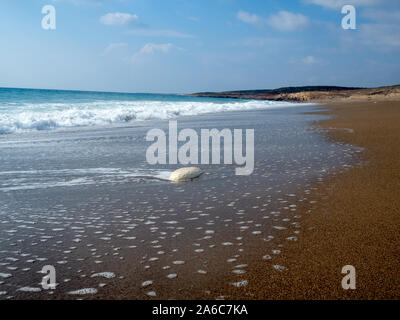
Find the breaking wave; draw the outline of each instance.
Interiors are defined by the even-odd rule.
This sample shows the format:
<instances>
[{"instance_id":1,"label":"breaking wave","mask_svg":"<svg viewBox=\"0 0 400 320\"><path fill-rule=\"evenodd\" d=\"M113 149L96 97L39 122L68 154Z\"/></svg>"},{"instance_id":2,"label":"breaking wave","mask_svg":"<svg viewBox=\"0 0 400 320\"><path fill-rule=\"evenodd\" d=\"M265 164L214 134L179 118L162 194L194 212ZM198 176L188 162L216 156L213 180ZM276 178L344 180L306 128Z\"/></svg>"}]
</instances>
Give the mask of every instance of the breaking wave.
<instances>
[{"instance_id":1,"label":"breaking wave","mask_svg":"<svg viewBox=\"0 0 400 320\"><path fill-rule=\"evenodd\" d=\"M250 110L255 109L265 109L281 107L293 106L293 103L267 101L247 100L223 102L185 101L106 101L100 101L80 103L43 103L31 104L25 103L16 105L0 106L0 134L40 130L51 130L59 128L94 126L100 126L138 121L153 120L159 119L164 120L172 119L182 116L191 116L209 113Z\"/></svg>"}]
</instances>

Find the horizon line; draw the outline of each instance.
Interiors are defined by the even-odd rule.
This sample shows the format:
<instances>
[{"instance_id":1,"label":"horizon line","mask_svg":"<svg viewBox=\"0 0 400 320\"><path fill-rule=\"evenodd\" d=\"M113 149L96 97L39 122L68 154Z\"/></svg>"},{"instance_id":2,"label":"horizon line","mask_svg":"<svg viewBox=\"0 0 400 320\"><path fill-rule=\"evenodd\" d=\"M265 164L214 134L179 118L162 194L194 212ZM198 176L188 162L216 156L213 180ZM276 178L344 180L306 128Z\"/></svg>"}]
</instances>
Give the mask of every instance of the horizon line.
<instances>
[{"instance_id":1,"label":"horizon line","mask_svg":"<svg viewBox=\"0 0 400 320\"><path fill-rule=\"evenodd\" d=\"M286 88L316 87L341 87L346 88L369 89L387 87L396 86L400 86L400 84L393 84L391 85L382 85L371 87L359 87L351 86L329 85L301 85L293 86L291 85L282 87L278 87L271 89L272 88L264 89L266 88L260 89L237 89L233 90L213 91L200 91L188 93L177 93L169 92L171 93L149 92L138 92L116 91L90 90L76 89L58 89L40 88L18 87L6 87L0 86L0 89L11 89L34 90L61 91L74 92L106 93L125 94L142 94L165 95L186 95L204 93L219 93L232 92L247 91L270 90L276 90Z\"/></svg>"}]
</instances>

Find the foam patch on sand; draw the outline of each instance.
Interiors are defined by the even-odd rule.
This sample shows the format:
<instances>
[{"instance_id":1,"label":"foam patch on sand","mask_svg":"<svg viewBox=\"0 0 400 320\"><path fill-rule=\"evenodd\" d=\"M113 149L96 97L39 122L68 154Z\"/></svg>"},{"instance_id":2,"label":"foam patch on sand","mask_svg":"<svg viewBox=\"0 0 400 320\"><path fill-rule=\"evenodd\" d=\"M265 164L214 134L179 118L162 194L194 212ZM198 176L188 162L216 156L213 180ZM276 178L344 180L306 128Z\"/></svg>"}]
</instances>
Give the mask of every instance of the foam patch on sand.
<instances>
[{"instance_id":1,"label":"foam patch on sand","mask_svg":"<svg viewBox=\"0 0 400 320\"><path fill-rule=\"evenodd\" d=\"M99 291L98 290L94 288L83 288L85 289L74 290L76 291L71 291L67 294L74 295L80 295L95 294Z\"/></svg>"}]
</instances>

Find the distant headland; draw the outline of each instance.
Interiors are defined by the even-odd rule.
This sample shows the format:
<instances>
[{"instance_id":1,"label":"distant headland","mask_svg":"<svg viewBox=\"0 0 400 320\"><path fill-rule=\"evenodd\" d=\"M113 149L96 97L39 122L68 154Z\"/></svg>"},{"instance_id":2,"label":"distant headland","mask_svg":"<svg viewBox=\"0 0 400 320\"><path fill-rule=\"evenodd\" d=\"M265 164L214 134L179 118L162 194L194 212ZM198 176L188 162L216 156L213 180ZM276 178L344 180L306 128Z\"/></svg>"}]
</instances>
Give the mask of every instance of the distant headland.
<instances>
[{"instance_id":1,"label":"distant headland","mask_svg":"<svg viewBox=\"0 0 400 320\"><path fill-rule=\"evenodd\" d=\"M255 90L232 91L218 92L204 92L191 94L188 96L220 98L247 99L269 100L278 101L305 102L321 102L344 101L356 101L379 100L400 100L400 85L396 85L392 86L388 86L372 88L343 87L337 86L313 86L291 87L286 87L277 89Z\"/></svg>"}]
</instances>

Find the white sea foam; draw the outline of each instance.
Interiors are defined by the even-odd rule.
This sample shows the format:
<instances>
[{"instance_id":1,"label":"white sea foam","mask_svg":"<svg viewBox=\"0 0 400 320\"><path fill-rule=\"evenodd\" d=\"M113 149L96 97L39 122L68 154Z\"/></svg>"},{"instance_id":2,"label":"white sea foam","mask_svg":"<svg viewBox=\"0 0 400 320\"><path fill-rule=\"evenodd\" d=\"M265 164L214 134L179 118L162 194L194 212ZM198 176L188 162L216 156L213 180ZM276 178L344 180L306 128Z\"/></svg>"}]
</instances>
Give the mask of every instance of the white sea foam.
<instances>
[{"instance_id":1,"label":"white sea foam","mask_svg":"<svg viewBox=\"0 0 400 320\"><path fill-rule=\"evenodd\" d=\"M93 278L94 277L102 277L110 279L115 277L115 273L111 272L102 272L100 273L96 273L90 276Z\"/></svg>"},{"instance_id":2,"label":"white sea foam","mask_svg":"<svg viewBox=\"0 0 400 320\"><path fill-rule=\"evenodd\" d=\"M71 169L49 170L6 171L0 171L0 191L8 192L12 191L23 190L43 189L59 187L69 187L86 185L120 183L124 181L130 181L140 179L148 179L167 180L172 171L164 170L157 170L133 168L87 168L85 169Z\"/></svg>"},{"instance_id":3,"label":"white sea foam","mask_svg":"<svg viewBox=\"0 0 400 320\"><path fill-rule=\"evenodd\" d=\"M233 286L238 287L246 287L248 285L248 281L247 280L243 280L241 281L232 283Z\"/></svg>"},{"instance_id":4,"label":"white sea foam","mask_svg":"<svg viewBox=\"0 0 400 320\"><path fill-rule=\"evenodd\" d=\"M17 291L28 292L40 292L41 290L40 288L28 287L24 287L17 289Z\"/></svg>"},{"instance_id":5,"label":"white sea foam","mask_svg":"<svg viewBox=\"0 0 400 320\"><path fill-rule=\"evenodd\" d=\"M73 291L68 292L68 294L75 295L82 295L91 294L95 294L99 291L97 289L93 288L83 288L85 289L81 289Z\"/></svg>"},{"instance_id":6,"label":"white sea foam","mask_svg":"<svg viewBox=\"0 0 400 320\"><path fill-rule=\"evenodd\" d=\"M152 280L147 280L149 281L145 281L142 283L142 287L146 287L154 283L153 282Z\"/></svg>"},{"instance_id":7,"label":"white sea foam","mask_svg":"<svg viewBox=\"0 0 400 320\"><path fill-rule=\"evenodd\" d=\"M172 119L181 116L191 116L209 113L275 108L293 106L293 103L269 101L243 100L222 102L198 101L122 101L115 100L111 101L100 101L90 102L21 104L12 108L1 108L0 119L0 134L20 132L36 130L50 130L59 128L93 126L100 126L137 121L154 120L158 119L165 120Z\"/></svg>"},{"instance_id":8,"label":"white sea foam","mask_svg":"<svg viewBox=\"0 0 400 320\"><path fill-rule=\"evenodd\" d=\"M3 278L8 278L12 276L11 274L7 273L0 273L0 277Z\"/></svg>"}]
</instances>

